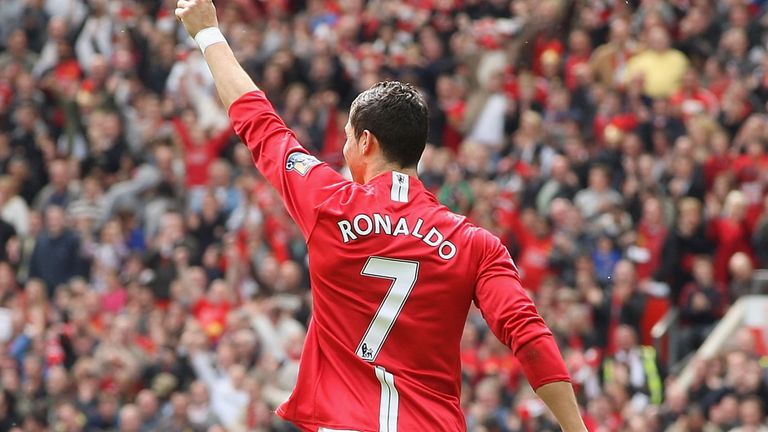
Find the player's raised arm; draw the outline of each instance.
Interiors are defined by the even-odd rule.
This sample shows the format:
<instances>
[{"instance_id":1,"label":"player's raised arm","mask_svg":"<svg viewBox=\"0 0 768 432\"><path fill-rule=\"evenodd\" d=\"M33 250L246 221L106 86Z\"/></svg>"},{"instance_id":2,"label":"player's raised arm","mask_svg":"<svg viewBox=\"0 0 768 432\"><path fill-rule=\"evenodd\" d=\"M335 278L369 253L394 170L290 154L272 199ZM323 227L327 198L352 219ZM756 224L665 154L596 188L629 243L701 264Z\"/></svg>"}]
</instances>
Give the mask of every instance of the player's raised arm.
<instances>
[{"instance_id":1,"label":"player's raised arm","mask_svg":"<svg viewBox=\"0 0 768 432\"><path fill-rule=\"evenodd\" d=\"M219 30L215 7L212 0L178 0L175 13L187 31L196 41L201 48L213 76L218 93L225 107L229 109L233 102L245 94L259 89L258 88L239 63L230 47Z\"/></svg>"},{"instance_id":2,"label":"player's raised arm","mask_svg":"<svg viewBox=\"0 0 768 432\"><path fill-rule=\"evenodd\" d=\"M289 213L301 230L307 239L314 227L321 204L340 188L349 182L329 166L322 163L307 152L296 139L295 135L277 114L270 103L240 65L219 29L215 8L211 0L178 0L176 14L190 35L194 37L201 49L212 73L219 96L227 109L235 131L251 152L256 167L279 193Z\"/></svg>"}]
</instances>

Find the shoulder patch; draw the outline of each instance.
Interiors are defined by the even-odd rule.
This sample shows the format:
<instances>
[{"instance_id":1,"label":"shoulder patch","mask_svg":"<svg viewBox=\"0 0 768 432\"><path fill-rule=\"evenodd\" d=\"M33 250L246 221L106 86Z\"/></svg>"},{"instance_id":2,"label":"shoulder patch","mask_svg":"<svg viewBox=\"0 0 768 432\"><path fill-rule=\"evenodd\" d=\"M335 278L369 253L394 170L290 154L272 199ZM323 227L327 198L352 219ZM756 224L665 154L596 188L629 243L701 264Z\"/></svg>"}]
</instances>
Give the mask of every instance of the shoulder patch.
<instances>
[{"instance_id":1,"label":"shoulder patch","mask_svg":"<svg viewBox=\"0 0 768 432\"><path fill-rule=\"evenodd\" d=\"M311 155L300 152L294 152L288 156L285 167L286 171L294 171L303 176L304 176L310 171L312 167L321 163L318 159Z\"/></svg>"}]
</instances>

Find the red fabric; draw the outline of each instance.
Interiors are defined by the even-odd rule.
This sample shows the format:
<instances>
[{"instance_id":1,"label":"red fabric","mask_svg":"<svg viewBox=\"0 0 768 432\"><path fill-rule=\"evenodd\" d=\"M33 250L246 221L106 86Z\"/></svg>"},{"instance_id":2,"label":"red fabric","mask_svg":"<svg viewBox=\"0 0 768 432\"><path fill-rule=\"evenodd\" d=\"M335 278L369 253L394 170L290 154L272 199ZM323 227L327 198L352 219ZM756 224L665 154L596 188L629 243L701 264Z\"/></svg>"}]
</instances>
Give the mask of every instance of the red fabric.
<instances>
[{"instance_id":1,"label":"red fabric","mask_svg":"<svg viewBox=\"0 0 768 432\"><path fill-rule=\"evenodd\" d=\"M53 71L53 75L57 82L64 81L80 80L82 76L82 71L77 60L74 59L61 62L55 66Z\"/></svg>"},{"instance_id":2,"label":"red fabric","mask_svg":"<svg viewBox=\"0 0 768 432\"><path fill-rule=\"evenodd\" d=\"M553 246L551 234L543 238L538 238L529 228L521 224L519 216L515 213L506 214L506 221L502 223L510 231L520 247L520 251L516 259L516 263L520 271L520 277L524 288L534 293L538 291L543 281L553 274L548 261Z\"/></svg>"},{"instance_id":3,"label":"red fabric","mask_svg":"<svg viewBox=\"0 0 768 432\"><path fill-rule=\"evenodd\" d=\"M639 280L643 280L651 277L658 267L661 256L662 249L668 233L668 228L663 225L656 227L651 227L646 223L641 221L638 225L636 246L647 250L650 256L649 260L644 263L637 263L636 268L636 273Z\"/></svg>"},{"instance_id":4,"label":"red fabric","mask_svg":"<svg viewBox=\"0 0 768 432\"><path fill-rule=\"evenodd\" d=\"M14 90L10 83L6 82L0 82L0 106L4 106L10 104L14 96Z\"/></svg>"},{"instance_id":5,"label":"red fabric","mask_svg":"<svg viewBox=\"0 0 768 432\"><path fill-rule=\"evenodd\" d=\"M230 127L228 126L216 135L207 140L205 143L197 143L193 141L186 126L181 119L175 118L173 123L184 149L184 159L186 170L186 183L188 187L203 186L207 184L208 180L208 167L219 155L232 134Z\"/></svg>"},{"instance_id":6,"label":"red fabric","mask_svg":"<svg viewBox=\"0 0 768 432\"><path fill-rule=\"evenodd\" d=\"M346 139L345 132L342 127L340 127L337 117L338 113L335 109L330 109L327 116L328 118L326 124L323 147L321 154L321 157L334 167L341 167L344 163L342 153L343 145Z\"/></svg>"},{"instance_id":7,"label":"red fabric","mask_svg":"<svg viewBox=\"0 0 768 432\"><path fill-rule=\"evenodd\" d=\"M554 346L552 335L523 289L508 252L497 238L447 210L416 178L404 177L403 182L393 183L394 174L387 172L362 185L347 181L332 168L309 157L260 91L244 95L229 108L235 129L247 145L261 174L274 186L307 241L314 310L303 349L295 393L276 411L280 416L297 424L302 431L316 431L319 427L359 430L379 430L381 385L396 389L399 397L397 424L400 430L463 430L466 425L460 403L460 342L470 304L475 301L493 332L519 357L533 384L568 379L560 354L549 348ZM379 308L391 312L387 334L363 353L362 341ZM400 279L413 282L409 291L397 284L396 304L383 306L384 300ZM374 219L374 213L392 225L378 224L376 234L364 218ZM393 189L397 198L404 182L408 184L407 203L391 199ZM383 385L382 368L393 377ZM359 230L352 232L355 219ZM361 273L373 265L367 276ZM385 273L397 276L370 276ZM546 370L538 364L549 364Z\"/></svg>"},{"instance_id":8,"label":"red fabric","mask_svg":"<svg viewBox=\"0 0 768 432\"><path fill-rule=\"evenodd\" d=\"M717 176L732 170L734 158L729 154L713 154L703 164L703 169L707 190L711 189Z\"/></svg>"},{"instance_id":9,"label":"red fabric","mask_svg":"<svg viewBox=\"0 0 768 432\"><path fill-rule=\"evenodd\" d=\"M568 89L571 91L575 90L578 84L578 78L576 72L580 66L588 64L590 59L590 55L569 55L566 61L564 70L565 74L565 83Z\"/></svg>"},{"instance_id":10,"label":"red fabric","mask_svg":"<svg viewBox=\"0 0 768 432\"><path fill-rule=\"evenodd\" d=\"M719 218L711 221L708 228L710 237L716 242L717 246L714 257L715 279L725 287L729 281L728 262L732 256L738 252L744 252L751 256L752 252L750 242L750 234L746 222L741 222L728 218ZM728 292L723 292L723 296L727 296Z\"/></svg>"},{"instance_id":11,"label":"red fabric","mask_svg":"<svg viewBox=\"0 0 768 432\"><path fill-rule=\"evenodd\" d=\"M447 119L448 120L443 131L443 139L442 146L451 150L457 154L463 140L463 135L461 131L452 125L453 124L459 125L463 121L466 107L464 100L457 100L445 107L444 107Z\"/></svg>"},{"instance_id":12,"label":"red fabric","mask_svg":"<svg viewBox=\"0 0 768 432\"><path fill-rule=\"evenodd\" d=\"M533 292L537 292L544 280L553 274L550 268L548 259L552 249L552 239L550 235L544 238L537 238L531 235L523 235L524 243L521 244L521 250L520 255L517 260L517 264L522 271L522 278L523 286Z\"/></svg>"},{"instance_id":13,"label":"red fabric","mask_svg":"<svg viewBox=\"0 0 768 432\"><path fill-rule=\"evenodd\" d=\"M460 356L462 369L465 373L469 374L472 385L476 384L482 376L480 373L481 371L481 363L478 354L477 348L462 349Z\"/></svg>"},{"instance_id":14,"label":"red fabric","mask_svg":"<svg viewBox=\"0 0 768 432\"><path fill-rule=\"evenodd\" d=\"M731 81L728 77L725 76L721 78L714 81L709 84L708 88L716 97L720 102L723 96L730 85Z\"/></svg>"},{"instance_id":15,"label":"red fabric","mask_svg":"<svg viewBox=\"0 0 768 432\"><path fill-rule=\"evenodd\" d=\"M505 75L505 80L503 86L504 90L512 99L519 100L520 91L518 78L511 71L507 71ZM548 97L549 89L547 82L544 78L539 77L534 79L534 100L542 105L546 105Z\"/></svg>"},{"instance_id":16,"label":"red fabric","mask_svg":"<svg viewBox=\"0 0 768 432\"><path fill-rule=\"evenodd\" d=\"M753 337L754 342L755 346L755 353L761 357L765 357L768 353L768 346L766 343L766 337L764 329L760 327L750 326L748 328Z\"/></svg>"},{"instance_id":17,"label":"red fabric","mask_svg":"<svg viewBox=\"0 0 768 432\"><path fill-rule=\"evenodd\" d=\"M646 299L645 310L640 323L640 345L651 346L653 345L653 339L651 333L652 327L662 319L669 309L670 303L668 298L648 296ZM658 356L665 356L666 352L659 352Z\"/></svg>"},{"instance_id":18,"label":"red fabric","mask_svg":"<svg viewBox=\"0 0 768 432\"><path fill-rule=\"evenodd\" d=\"M697 88L687 92L683 89L678 90L670 99L671 104L680 109L684 121L688 121L693 117L699 114L710 114L716 111L719 105L718 100L714 93L704 88Z\"/></svg>"},{"instance_id":19,"label":"red fabric","mask_svg":"<svg viewBox=\"0 0 768 432\"><path fill-rule=\"evenodd\" d=\"M157 347L155 341L149 336L143 335L139 335L134 339L134 344L139 347L147 354L152 354L156 352Z\"/></svg>"},{"instance_id":20,"label":"red fabric","mask_svg":"<svg viewBox=\"0 0 768 432\"><path fill-rule=\"evenodd\" d=\"M558 55L562 55L564 51L564 47L561 41L555 38L549 39L543 36L536 39L534 49L534 61L532 70L535 75L540 76L543 69L541 60L544 53L548 51L552 51Z\"/></svg>"},{"instance_id":21,"label":"red fabric","mask_svg":"<svg viewBox=\"0 0 768 432\"><path fill-rule=\"evenodd\" d=\"M210 338L218 338L224 331L226 327L226 318L231 306L225 302L216 304L211 302L207 299L203 298L196 303L193 307L192 313Z\"/></svg>"},{"instance_id":22,"label":"red fabric","mask_svg":"<svg viewBox=\"0 0 768 432\"><path fill-rule=\"evenodd\" d=\"M757 157L749 155L744 155L737 157L733 163L733 170L735 171L738 182L751 182L759 179L761 174L766 170L768 170L768 153Z\"/></svg>"},{"instance_id":23,"label":"red fabric","mask_svg":"<svg viewBox=\"0 0 768 432\"><path fill-rule=\"evenodd\" d=\"M486 376L491 375L499 377L501 381L505 384L510 391L516 391L518 386L520 376L523 372L520 362L516 356L512 352L507 352L501 355L491 355L483 359L480 363L480 370L481 376Z\"/></svg>"},{"instance_id":24,"label":"red fabric","mask_svg":"<svg viewBox=\"0 0 768 432\"><path fill-rule=\"evenodd\" d=\"M638 124L638 120L636 115L632 113L622 113L608 116L598 114L593 121L593 132L595 137L599 144L603 144L605 139L605 131L610 126L614 127L624 132L628 132L634 130Z\"/></svg>"},{"instance_id":25,"label":"red fabric","mask_svg":"<svg viewBox=\"0 0 768 432\"><path fill-rule=\"evenodd\" d=\"M265 220L264 233L267 241L274 257L280 264L290 259L289 241L290 237L288 227L277 218L274 217L270 217Z\"/></svg>"},{"instance_id":26,"label":"red fabric","mask_svg":"<svg viewBox=\"0 0 768 432\"><path fill-rule=\"evenodd\" d=\"M543 385L558 381L569 381L570 379L558 347L553 338L537 338L526 344L521 348L516 355L521 361L521 365L530 384L533 389L537 389Z\"/></svg>"}]
</instances>

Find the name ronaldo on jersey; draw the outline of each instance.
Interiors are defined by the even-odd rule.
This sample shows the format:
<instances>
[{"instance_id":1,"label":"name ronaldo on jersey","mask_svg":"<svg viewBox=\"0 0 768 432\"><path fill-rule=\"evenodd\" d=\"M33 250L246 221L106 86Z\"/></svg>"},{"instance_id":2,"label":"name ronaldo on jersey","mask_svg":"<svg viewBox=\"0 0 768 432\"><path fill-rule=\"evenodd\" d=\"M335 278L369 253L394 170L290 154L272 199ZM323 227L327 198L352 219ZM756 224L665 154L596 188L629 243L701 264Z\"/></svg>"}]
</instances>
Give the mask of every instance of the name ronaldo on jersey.
<instances>
[{"instance_id":1,"label":"name ronaldo on jersey","mask_svg":"<svg viewBox=\"0 0 768 432\"><path fill-rule=\"evenodd\" d=\"M400 217L394 223L389 215L384 215L374 212L371 216L364 214L358 214L351 220L340 220L337 224L341 233L343 243L347 243L372 234L383 234L395 237L399 235L412 236L422 241L427 245L436 249L439 256L443 259L448 260L454 257L457 251L456 246L446 238L437 228L433 227L427 230L423 227L424 221L419 217L411 228L406 217Z\"/></svg>"}]
</instances>

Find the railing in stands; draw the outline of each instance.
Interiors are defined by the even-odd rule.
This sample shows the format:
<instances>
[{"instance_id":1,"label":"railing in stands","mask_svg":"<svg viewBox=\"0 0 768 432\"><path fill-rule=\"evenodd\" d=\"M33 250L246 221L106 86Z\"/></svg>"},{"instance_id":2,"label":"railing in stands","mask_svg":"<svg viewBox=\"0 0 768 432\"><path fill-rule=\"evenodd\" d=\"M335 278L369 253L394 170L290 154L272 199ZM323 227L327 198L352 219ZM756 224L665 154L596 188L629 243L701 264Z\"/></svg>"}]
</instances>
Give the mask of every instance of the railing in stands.
<instances>
[{"instance_id":1,"label":"railing in stands","mask_svg":"<svg viewBox=\"0 0 768 432\"><path fill-rule=\"evenodd\" d=\"M671 307L666 313L651 329L651 337L655 348L657 352L665 360L664 362L668 371L672 370L679 360L679 345L671 342L676 339L677 324L679 313L677 308Z\"/></svg>"},{"instance_id":2,"label":"railing in stands","mask_svg":"<svg viewBox=\"0 0 768 432\"><path fill-rule=\"evenodd\" d=\"M654 346L667 369L671 373L681 372L681 380L685 380L685 386L689 385L692 371L689 365L691 357L704 358L710 358L718 353L729 340L733 334L744 322L747 309L746 304L750 302L755 302L762 298L768 303L768 269L759 269L754 271L749 295L737 300L730 308L701 347L694 353L686 353L680 352L679 335L679 310L675 308L670 308L661 319L654 324L651 330L651 338Z\"/></svg>"},{"instance_id":3,"label":"railing in stands","mask_svg":"<svg viewBox=\"0 0 768 432\"><path fill-rule=\"evenodd\" d=\"M768 295L748 295L738 299L730 308L701 346L691 357L702 360L707 360L715 357L721 353L734 342L733 335L741 328L745 326L754 329L768 330ZM688 359L685 360L677 382L686 390L691 384L694 377L695 364ZM754 333L756 337L764 338L765 334L761 331ZM764 341L755 341L756 346L764 343Z\"/></svg>"}]
</instances>

